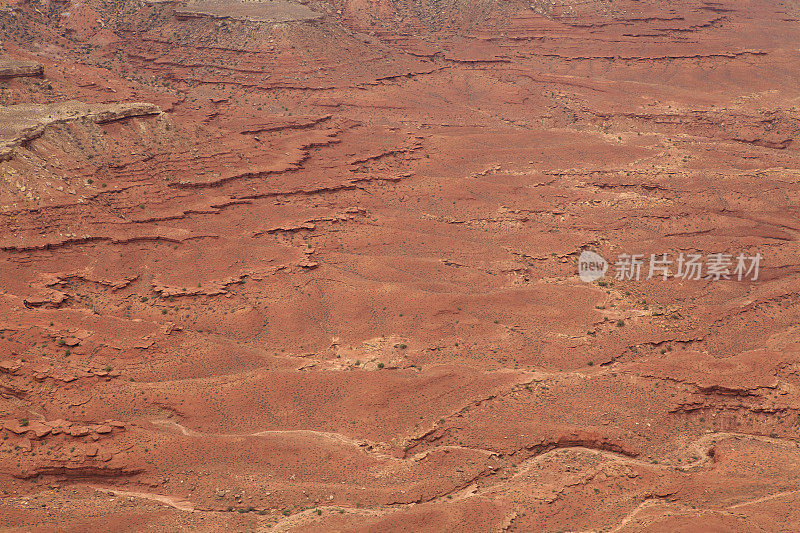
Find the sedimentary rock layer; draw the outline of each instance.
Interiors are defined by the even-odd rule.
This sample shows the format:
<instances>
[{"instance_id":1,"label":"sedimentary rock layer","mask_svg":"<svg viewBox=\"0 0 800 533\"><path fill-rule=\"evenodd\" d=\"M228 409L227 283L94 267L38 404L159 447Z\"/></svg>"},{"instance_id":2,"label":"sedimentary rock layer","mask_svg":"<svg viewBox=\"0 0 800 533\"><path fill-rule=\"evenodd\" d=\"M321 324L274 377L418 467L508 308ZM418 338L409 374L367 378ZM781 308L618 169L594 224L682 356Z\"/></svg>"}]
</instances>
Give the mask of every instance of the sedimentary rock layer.
<instances>
[{"instance_id":1,"label":"sedimentary rock layer","mask_svg":"<svg viewBox=\"0 0 800 533\"><path fill-rule=\"evenodd\" d=\"M0 80L0 522L7 531L62 529L241 531L603 531L796 530L800 465L800 244L799 112L800 10L795 2L737 1L359 2L155 2L88 0L79 2L0 2L3 65L42 65ZM675 269L647 278L651 256L761 256L759 276L683 277ZM578 257L588 249L611 261L606 278L587 283L578 278ZM614 278L622 254L644 257L642 276Z\"/></svg>"}]
</instances>

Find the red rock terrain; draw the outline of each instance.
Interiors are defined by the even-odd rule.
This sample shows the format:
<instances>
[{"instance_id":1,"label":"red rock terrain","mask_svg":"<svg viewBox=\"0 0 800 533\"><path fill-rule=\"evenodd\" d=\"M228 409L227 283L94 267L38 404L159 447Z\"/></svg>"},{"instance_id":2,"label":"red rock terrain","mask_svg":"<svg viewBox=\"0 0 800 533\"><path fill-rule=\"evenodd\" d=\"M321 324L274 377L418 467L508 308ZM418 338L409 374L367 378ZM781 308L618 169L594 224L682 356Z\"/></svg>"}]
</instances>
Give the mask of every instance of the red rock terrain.
<instances>
[{"instance_id":1,"label":"red rock terrain","mask_svg":"<svg viewBox=\"0 0 800 533\"><path fill-rule=\"evenodd\" d=\"M766 0L328 1L3 0L0 4L0 521L2 531L797 531L800 523L800 146L800 2ZM741 253L764 256L758 280L612 279L586 284L577 275L578 255L589 248L610 259L619 254Z\"/></svg>"}]
</instances>

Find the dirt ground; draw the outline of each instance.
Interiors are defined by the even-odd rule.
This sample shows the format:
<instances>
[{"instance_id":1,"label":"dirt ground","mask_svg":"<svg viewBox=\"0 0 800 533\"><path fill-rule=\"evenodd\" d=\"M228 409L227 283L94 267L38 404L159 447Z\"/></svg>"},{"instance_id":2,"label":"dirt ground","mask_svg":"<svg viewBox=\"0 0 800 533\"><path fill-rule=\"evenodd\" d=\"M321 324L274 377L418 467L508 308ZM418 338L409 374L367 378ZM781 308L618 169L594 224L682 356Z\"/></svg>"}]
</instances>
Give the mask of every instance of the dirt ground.
<instances>
[{"instance_id":1,"label":"dirt ground","mask_svg":"<svg viewBox=\"0 0 800 533\"><path fill-rule=\"evenodd\" d=\"M0 10L0 531L551 531L797 531L800 523L800 111L800 3L765 0L422 1L194 2L119 0L4 0ZM604 278L582 280L589 250L608 261ZM702 262L696 276L686 272L691 256Z\"/></svg>"}]
</instances>

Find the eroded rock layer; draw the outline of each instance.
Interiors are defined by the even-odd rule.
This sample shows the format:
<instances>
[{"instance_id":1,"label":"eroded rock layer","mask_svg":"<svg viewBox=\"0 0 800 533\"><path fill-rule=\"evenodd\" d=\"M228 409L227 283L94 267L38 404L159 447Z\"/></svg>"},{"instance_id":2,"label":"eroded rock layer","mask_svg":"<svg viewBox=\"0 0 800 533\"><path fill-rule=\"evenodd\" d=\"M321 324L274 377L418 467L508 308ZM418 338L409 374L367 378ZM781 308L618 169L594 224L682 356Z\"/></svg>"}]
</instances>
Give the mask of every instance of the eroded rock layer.
<instances>
[{"instance_id":1,"label":"eroded rock layer","mask_svg":"<svg viewBox=\"0 0 800 533\"><path fill-rule=\"evenodd\" d=\"M800 468L800 188L799 153L800 2L630 0L499 2L231 1L29 0L0 2L0 522L9 531L64 529L239 531L719 531L797 530ZM761 254L759 279L653 279L580 281L577 257L588 248L612 260L621 254Z\"/></svg>"}]
</instances>

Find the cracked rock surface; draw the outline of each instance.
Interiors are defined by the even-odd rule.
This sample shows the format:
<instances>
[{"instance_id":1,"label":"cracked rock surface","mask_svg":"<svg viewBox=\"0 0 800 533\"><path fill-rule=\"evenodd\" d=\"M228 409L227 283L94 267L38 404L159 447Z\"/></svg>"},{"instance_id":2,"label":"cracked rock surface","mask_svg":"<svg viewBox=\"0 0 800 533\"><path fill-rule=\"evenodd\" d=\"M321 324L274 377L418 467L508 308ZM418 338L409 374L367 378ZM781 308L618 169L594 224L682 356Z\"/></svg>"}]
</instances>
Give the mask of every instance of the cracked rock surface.
<instances>
[{"instance_id":1,"label":"cracked rock surface","mask_svg":"<svg viewBox=\"0 0 800 533\"><path fill-rule=\"evenodd\" d=\"M58 530L169 531L796 531L800 518L800 91L800 2L755 0L435 1L281 0L272 1L0 0L0 528L6 531ZM612 279L618 254L761 255L759 279ZM606 279L586 284L578 276L578 257L588 249L612 261Z\"/></svg>"}]
</instances>

